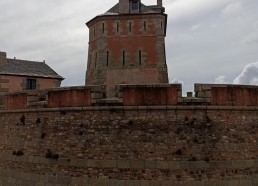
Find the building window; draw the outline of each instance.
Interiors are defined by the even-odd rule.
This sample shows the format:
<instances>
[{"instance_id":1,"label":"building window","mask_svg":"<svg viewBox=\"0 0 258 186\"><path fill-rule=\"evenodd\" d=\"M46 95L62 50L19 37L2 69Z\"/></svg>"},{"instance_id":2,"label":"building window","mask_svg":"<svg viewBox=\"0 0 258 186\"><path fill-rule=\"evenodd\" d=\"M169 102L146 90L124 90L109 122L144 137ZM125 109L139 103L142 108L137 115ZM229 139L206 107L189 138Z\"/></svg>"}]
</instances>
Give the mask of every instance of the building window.
<instances>
[{"instance_id":1,"label":"building window","mask_svg":"<svg viewBox=\"0 0 258 186\"><path fill-rule=\"evenodd\" d=\"M132 30L132 24L133 23L129 22L129 32L133 31Z\"/></svg>"},{"instance_id":2,"label":"building window","mask_svg":"<svg viewBox=\"0 0 258 186\"><path fill-rule=\"evenodd\" d=\"M163 22L161 20L161 29L163 29Z\"/></svg>"},{"instance_id":3,"label":"building window","mask_svg":"<svg viewBox=\"0 0 258 186\"><path fill-rule=\"evenodd\" d=\"M105 31L105 25L106 24L102 23L102 33L106 32Z\"/></svg>"},{"instance_id":4,"label":"building window","mask_svg":"<svg viewBox=\"0 0 258 186\"><path fill-rule=\"evenodd\" d=\"M107 51L106 54L106 65L109 66L109 51Z\"/></svg>"},{"instance_id":5,"label":"building window","mask_svg":"<svg viewBox=\"0 0 258 186\"><path fill-rule=\"evenodd\" d=\"M138 1L132 1L131 4L131 12L139 12L139 5Z\"/></svg>"},{"instance_id":6,"label":"building window","mask_svg":"<svg viewBox=\"0 0 258 186\"><path fill-rule=\"evenodd\" d=\"M146 30L146 21L144 21L144 30L146 33L147 28Z\"/></svg>"},{"instance_id":7,"label":"building window","mask_svg":"<svg viewBox=\"0 0 258 186\"><path fill-rule=\"evenodd\" d=\"M27 79L26 86L26 90L35 90L36 88L36 79Z\"/></svg>"},{"instance_id":8,"label":"building window","mask_svg":"<svg viewBox=\"0 0 258 186\"><path fill-rule=\"evenodd\" d=\"M117 21L117 34L119 31L119 23Z\"/></svg>"},{"instance_id":9,"label":"building window","mask_svg":"<svg viewBox=\"0 0 258 186\"><path fill-rule=\"evenodd\" d=\"M139 50L139 64L141 67L142 63L142 52L143 51Z\"/></svg>"},{"instance_id":10,"label":"building window","mask_svg":"<svg viewBox=\"0 0 258 186\"><path fill-rule=\"evenodd\" d=\"M97 65L97 58L98 56L96 51L95 58L95 69Z\"/></svg>"},{"instance_id":11,"label":"building window","mask_svg":"<svg viewBox=\"0 0 258 186\"><path fill-rule=\"evenodd\" d=\"M125 66L125 51L123 51L123 66Z\"/></svg>"},{"instance_id":12,"label":"building window","mask_svg":"<svg viewBox=\"0 0 258 186\"><path fill-rule=\"evenodd\" d=\"M89 55L88 68L90 68L91 58L91 54Z\"/></svg>"}]
</instances>

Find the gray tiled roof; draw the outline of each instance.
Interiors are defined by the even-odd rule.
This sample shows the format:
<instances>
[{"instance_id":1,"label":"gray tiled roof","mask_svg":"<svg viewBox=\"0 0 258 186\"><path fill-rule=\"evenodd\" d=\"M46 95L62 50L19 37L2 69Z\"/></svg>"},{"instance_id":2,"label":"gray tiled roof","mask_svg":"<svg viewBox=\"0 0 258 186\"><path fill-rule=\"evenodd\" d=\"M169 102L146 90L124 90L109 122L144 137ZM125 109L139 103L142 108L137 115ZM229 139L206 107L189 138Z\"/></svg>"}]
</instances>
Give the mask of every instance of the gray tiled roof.
<instances>
[{"instance_id":1,"label":"gray tiled roof","mask_svg":"<svg viewBox=\"0 0 258 186\"><path fill-rule=\"evenodd\" d=\"M140 13L144 14L155 13L162 13L162 9L155 5L147 6L141 3L140 9ZM119 14L119 3L118 3L115 5L104 14L104 15L108 15Z\"/></svg>"},{"instance_id":2,"label":"gray tiled roof","mask_svg":"<svg viewBox=\"0 0 258 186\"><path fill-rule=\"evenodd\" d=\"M4 68L0 70L0 75L18 75L27 76L40 77L49 78L64 79L63 77L59 75L52 69L46 64L43 62L38 62L21 60L13 59L7 59L7 61L3 67Z\"/></svg>"}]
</instances>

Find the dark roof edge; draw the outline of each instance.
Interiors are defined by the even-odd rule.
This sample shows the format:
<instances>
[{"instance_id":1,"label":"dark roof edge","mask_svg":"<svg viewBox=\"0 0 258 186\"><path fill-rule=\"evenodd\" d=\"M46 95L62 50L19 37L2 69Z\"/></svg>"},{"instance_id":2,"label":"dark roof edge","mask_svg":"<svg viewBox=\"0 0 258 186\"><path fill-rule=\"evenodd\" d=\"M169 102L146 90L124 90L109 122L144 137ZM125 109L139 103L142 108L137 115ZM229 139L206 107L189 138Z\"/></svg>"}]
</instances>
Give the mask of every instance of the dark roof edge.
<instances>
[{"instance_id":1,"label":"dark roof edge","mask_svg":"<svg viewBox=\"0 0 258 186\"><path fill-rule=\"evenodd\" d=\"M52 79L59 79L64 80L65 78L59 75L57 76L51 76L53 77L49 76L45 76L33 75L25 74L11 73L0 72L0 75L4 75L19 76L34 77L44 78L45 80L45 78Z\"/></svg>"},{"instance_id":2,"label":"dark roof edge","mask_svg":"<svg viewBox=\"0 0 258 186\"><path fill-rule=\"evenodd\" d=\"M96 19L100 17L105 17L120 16L132 16L147 15L163 15L167 17L167 14L165 13L139 13L131 14L133 13L130 13L126 14L112 14L106 15L104 14L96 16L92 19L85 23L88 27L90 23Z\"/></svg>"}]
</instances>

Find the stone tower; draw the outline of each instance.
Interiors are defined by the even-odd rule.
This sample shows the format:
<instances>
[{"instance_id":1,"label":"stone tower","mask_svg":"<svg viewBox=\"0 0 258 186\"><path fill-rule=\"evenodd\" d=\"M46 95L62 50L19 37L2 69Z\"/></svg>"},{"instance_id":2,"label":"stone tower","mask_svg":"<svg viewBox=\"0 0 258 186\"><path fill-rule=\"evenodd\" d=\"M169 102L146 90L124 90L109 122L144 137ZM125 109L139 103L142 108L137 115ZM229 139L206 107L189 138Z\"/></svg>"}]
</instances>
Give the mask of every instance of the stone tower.
<instances>
[{"instance_id":1,"label":"stone tower","mask_svg":"<svg viewBox=\"0 0 258 186\"><path fill-rule=\"evenodd\" d=\"M103 84L107 85L107 96L110 97L114 96L115 85L120 84L151 84L168 83L168 79L165 48L165 41L167 21L167 16L164 12L165 10L162 4L162 0L157 0L157 5L153 5L147 6L142 4L140 0L119 0L119 2L104 14L97 16L85 24L89 27L89 42L88 59L86 77L86 85L98 85Z\"/></svg>"}]
</instances>

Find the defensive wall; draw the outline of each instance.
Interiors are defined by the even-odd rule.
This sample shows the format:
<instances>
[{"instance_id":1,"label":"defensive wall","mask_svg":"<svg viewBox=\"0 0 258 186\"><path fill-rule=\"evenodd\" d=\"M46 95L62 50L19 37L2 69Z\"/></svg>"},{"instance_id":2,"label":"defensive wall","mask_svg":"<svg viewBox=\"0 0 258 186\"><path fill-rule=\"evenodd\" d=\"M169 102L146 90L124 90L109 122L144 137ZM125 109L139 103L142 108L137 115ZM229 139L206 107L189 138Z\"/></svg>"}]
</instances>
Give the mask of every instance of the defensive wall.
<instances>
[{"instance_id":1,"label":"defensive wall","mask_svg":"<svg viewBox=\"0 0 258 186\"><path fill-rule=\"evenodd\" d=\"M5 95L2 99L3 105L0 114L0 185L117 185L148 186L152 185L201 186L217 185L226 186L258 186L258 151L257 147L258 133L258 86L221 85L195 84L195 96L182 97L181 84L173 85L117 85L116 98L106 98L105 91L105 86L77 87L64 88L34 92L26 92Z\"/></svg>"}]
</instances>

